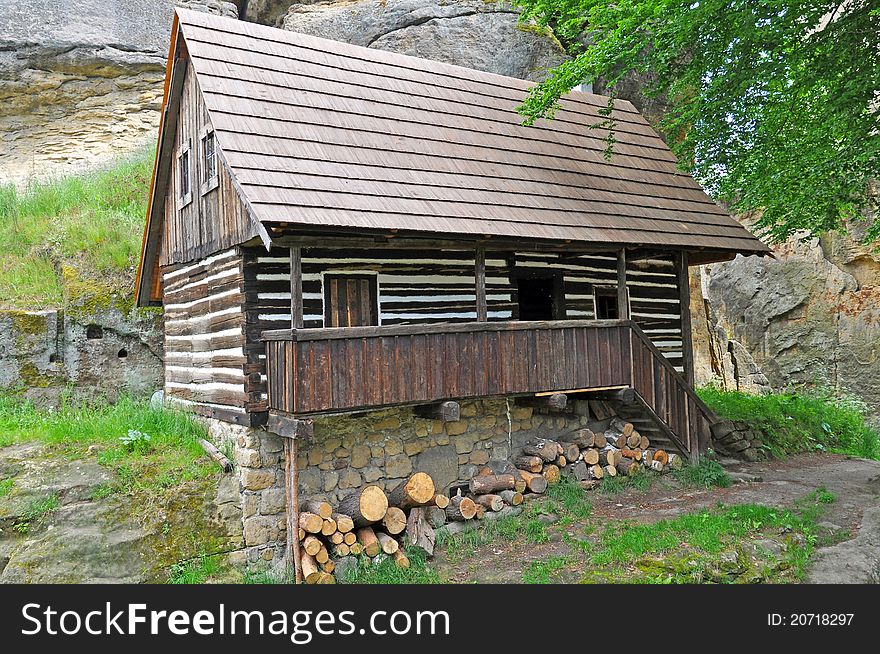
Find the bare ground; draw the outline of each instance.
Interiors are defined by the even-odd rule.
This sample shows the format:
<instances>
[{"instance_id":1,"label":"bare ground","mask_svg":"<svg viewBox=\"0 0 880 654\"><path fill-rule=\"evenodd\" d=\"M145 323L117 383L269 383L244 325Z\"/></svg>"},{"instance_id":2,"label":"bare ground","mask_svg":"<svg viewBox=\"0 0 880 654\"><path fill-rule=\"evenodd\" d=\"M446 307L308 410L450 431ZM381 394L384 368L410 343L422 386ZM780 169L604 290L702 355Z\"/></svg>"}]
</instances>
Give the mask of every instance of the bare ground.
<instances>
[{"instance_id":1,"label":"bare ground","mask_svg":"<svg viewBox=\"0 0 880 654\"><path fill-rule=\"evenodd\" d=\"M591 498L594 508L592 516L582 524L572 525L566 534L573 536L590 523L600 524L613 520L648 522L672 518L721 503L726 505L747 503L786 507L821 487L832 493L837 500L827 505L819 524L825 534L833 537L820 541L807 574L807 583L880 583L880 462L826 454L796 456L786 460L732 465L727 468L741 479L754 478L726 488L700 489L684 488L665 476L648 491L640 492L629 489L619 495L609 497L596 493ZM571 551L569 545L563 542L566 530L552 530L550 542L539 544L494 542L478 548L474 554L454 562L442 551L433 563L445 580L460 583L520 583L524 571L533 561L544 561ZM578 581L579 571L562 569L552 580L557 582ZM836 544L821 545L842 540Z\"/></svg>"}]
</instances>

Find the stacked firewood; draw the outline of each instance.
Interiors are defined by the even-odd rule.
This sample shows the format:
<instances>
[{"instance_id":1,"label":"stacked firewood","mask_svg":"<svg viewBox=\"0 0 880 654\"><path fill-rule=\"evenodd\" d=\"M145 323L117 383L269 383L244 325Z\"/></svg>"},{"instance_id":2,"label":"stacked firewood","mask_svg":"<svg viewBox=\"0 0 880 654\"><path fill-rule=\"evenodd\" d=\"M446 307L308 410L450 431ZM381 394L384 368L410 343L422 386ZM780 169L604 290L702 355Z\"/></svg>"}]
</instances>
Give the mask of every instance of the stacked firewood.
<instances>
[{"instance_id":1,"label":"stacked firewood","mask_svg":"<svg viewBox=\"0 0 880 654\"><path fill-rule=\"evenodd\" d=\"M300 505L299 521L300 561L305 583L334 583L333 572L340 558L349 556L392 557L398 567L407 568L410 564L403 548L413 545L421 547L430 555L434 552L434 526L444 523L446 515L460 513L460 500L456 502L441 494L436 493L433 479L426 472L416 472L387 494L380 486L372 485L352 491L335 508L328 502L309 500Z\"/></svg>"},{"instance_id":2,"label":"stacked firewood","mask_svg":"<svg viewBox=\"0 0 880 654\"><path fill-rule=\"evenodd\" d=\"M532 492L542 492L547 483L556 483L564 471L586 486L594 487L599 480L620 474L631 476L644 468L660 473L681 467L681 458L676 454L652 447L648 438L637 431L632 424L614 416L605 431L595 432L587 427L562 436L557 440L534 438L523 447L521 455L514 460L514 464Z\"/></svg>"}]
</instances>

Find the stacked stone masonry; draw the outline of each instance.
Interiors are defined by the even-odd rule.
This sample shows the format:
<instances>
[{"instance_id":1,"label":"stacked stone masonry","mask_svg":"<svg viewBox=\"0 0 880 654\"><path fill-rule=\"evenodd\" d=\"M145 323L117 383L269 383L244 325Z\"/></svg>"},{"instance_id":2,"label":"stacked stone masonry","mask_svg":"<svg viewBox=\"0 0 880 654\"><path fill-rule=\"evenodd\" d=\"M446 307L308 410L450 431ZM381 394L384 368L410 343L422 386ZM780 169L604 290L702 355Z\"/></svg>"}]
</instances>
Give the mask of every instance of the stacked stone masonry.
<instances>
[{"instance_id":1,"label":"stacked stone masonry","mask_svg":"<svg viewBox=\"0 0 880 654\"><path fill-rule=\"evenodd\" d=\"M415 416L411 407L402 407L360 414L315 418L314 437L308 442L300 442L298 463L300 498L326 500L335 504L352 489L372 483L389 490L416 470L431 474L439 490L470 478L490 460L511 458L532 437L556 438L587 424L589 417L584 403L576 401L564 412L545 413L501 398L462 402L460 421L445 422ZM286 532L283 445L281 437L261 429L243 427L216 420L206 420L210 432L217 446L233 452L241 499L241 518L244 549L240 559L251 564L282 561Z\"/></svg>"}]
</instances>

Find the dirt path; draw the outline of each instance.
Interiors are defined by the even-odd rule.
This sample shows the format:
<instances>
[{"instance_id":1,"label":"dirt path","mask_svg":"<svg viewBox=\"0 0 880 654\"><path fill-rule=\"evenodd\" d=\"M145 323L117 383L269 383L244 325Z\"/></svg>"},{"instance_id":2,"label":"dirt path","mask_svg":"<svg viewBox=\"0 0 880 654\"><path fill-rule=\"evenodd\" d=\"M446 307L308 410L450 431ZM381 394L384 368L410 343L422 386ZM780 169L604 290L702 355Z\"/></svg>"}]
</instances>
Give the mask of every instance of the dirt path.
<instances>
[{"instance_id":1,"label":"dirt path","mask_svg":"<svg viewBox=\"0 0 880 654\"><path fill-rule=\"evenodd\" d=\"M592 495L593 513L587 522L601 523L610 520L649 522L671 518L720 504L750 503L774 506L789 506L822 486L837 498L833 503L826 505L820 525L824 533L835 536L834 541L847 540L832 546L818 547L807 577L808 583L880 583L880 462L830 455L800 455L787 460L734 465L728 469L742 478L751 477L756 481L737 483L729 488L705 490L684 489L665 476L647 492L628 490L616 496ZM442 574L452 581L477 581L483 583L516 583L522 581L522 570L532 562L565 553L567 545L556 539L540 545L493 543L479 548L476 555L459 562L450 562L441 554L436 562Z\"/></svg>"}]
</instances>

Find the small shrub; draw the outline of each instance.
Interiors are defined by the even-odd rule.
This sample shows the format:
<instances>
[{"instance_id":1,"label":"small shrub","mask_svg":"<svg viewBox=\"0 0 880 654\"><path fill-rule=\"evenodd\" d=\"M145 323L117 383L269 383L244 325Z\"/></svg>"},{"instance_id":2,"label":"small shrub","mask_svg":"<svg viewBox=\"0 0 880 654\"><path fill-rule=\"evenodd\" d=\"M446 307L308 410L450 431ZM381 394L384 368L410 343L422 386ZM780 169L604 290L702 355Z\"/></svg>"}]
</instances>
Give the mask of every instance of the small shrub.
<instances>
[{"instance_id":1,"label":"small shrub","mask_svg":"<svg viewBox=\"0 0 880 654\"><path fill-rule=\"evenodd\" d=\"M726 488L731 485L731 480L729 476L722 466L716 461L705 457L701 457L698 465L685 464L682 469L674 472L673 475L678 481L686 485L707 488L717 487Z\"/></svg>"},{"instance_id":2,"label":"small shrub","mask_svg":"<svg viewBox=\"0 0 880 654\"><path fill-rule=\"evenodd\" d=\"M119 439L126 450L130 452L135 452L146 453L151 447L151 437L146 433L133 429L129 429L127 434Z\"/></svg>"},{"instance_id":3,"label":"small shrub","mask_svg":"<svg viewBox=\"0 0 880 654\"><path fill-rule=\"evenodd\" d=\"M219 562L216 556L209 556L204 554L194 559L174 564L169 571L169 584L204 584L210 577L218 572L220 568Z\"/></svg>"}]
</instances>

